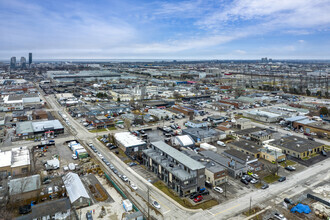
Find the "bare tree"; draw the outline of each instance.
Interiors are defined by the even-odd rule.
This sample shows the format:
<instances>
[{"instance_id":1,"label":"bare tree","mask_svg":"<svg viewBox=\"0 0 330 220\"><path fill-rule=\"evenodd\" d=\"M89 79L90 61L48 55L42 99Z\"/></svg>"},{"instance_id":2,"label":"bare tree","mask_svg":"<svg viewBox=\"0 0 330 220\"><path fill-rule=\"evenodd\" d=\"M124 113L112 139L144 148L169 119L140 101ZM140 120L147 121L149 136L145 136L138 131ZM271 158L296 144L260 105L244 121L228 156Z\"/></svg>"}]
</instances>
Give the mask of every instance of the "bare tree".
<instances>
[{"instance_id":1,"label":"bare tree","mask_svg":"<svg viewBox=\"0 0 330 220\"><path fill-rule=\"evenodd\" d=\"M130 132L131 128L131 123L129 119L127 118L125 118L124 121L125 126Z\"/></svg>"}]
</instances>

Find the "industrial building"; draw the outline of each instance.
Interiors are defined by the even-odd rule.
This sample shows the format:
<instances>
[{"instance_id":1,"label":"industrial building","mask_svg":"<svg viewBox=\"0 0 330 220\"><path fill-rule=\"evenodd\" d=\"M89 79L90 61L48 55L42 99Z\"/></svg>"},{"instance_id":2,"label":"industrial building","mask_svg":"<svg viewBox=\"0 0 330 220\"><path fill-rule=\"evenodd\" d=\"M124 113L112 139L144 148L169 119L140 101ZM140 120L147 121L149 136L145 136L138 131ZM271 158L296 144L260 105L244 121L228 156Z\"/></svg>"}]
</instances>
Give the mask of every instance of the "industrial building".
<instances>
[{"instance_id":1,"label":"industrial building","mask_svg":"<svg viewBox=\"0 0 330 220\"><path fill-rule=\"evenodd\" d=\"M61 124L59 120L49 120L45 121L39 121L35 122L31 121L19 122L16 125L16 137L21 139L25 139L32 138L39 136L42 136L48 133L59 134L65 133L64 132L64 128L62 124Z\"/></svg>"},{"instance_id":2,"label":"industrial building","mask_svg":"<svg viewBox=\"0 0 330 220\"><path fill-rule=\"evenodd\" d=\"M129 132L120 132L122 133L118 133L114 134L114 137L117 144L126 154L130 154L135 152L139 152L144 149L146 149L147 145L145 141L141 140L141 139L134 135Z\"/></svg>"}]
</instances>

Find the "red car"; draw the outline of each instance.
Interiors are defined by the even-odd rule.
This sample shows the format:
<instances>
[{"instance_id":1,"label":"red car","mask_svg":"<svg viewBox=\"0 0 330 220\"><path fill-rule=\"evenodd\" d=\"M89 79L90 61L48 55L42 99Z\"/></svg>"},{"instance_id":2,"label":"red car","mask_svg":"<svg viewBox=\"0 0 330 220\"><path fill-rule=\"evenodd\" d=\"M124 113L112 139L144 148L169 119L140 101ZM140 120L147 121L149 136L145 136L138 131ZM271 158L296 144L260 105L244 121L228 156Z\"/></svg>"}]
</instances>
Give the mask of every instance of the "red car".
<instances>
[{"instance_id":1,"label":"red car","mask_svg":"<svg viewBox=\"0 0 330 220\"><path fill-rule=\"evenodd\" d=\"M199 196L197 196L194 200L195 203L199 202L203 200L203 198L200 194Z\"/></svg>"}]
</instances>

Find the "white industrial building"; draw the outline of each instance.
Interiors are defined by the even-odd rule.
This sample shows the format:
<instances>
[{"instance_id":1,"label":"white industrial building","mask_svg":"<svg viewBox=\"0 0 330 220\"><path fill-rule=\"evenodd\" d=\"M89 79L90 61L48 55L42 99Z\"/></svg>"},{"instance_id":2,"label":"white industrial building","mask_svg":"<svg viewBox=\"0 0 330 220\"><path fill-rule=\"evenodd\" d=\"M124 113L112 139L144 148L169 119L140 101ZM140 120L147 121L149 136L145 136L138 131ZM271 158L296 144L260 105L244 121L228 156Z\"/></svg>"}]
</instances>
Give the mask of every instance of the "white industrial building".
<instances>
[{"instance_id":1,"label":"white industrial building","mask_svg":"<svg viewBox=\"0 0 330 220\"><path fill-rule=\"evenodd\" d=\"M77 174L70 172L68 173L62 177L66 190L68 196L73 207L82 207L90 205L92 201L85 188L80 178Z\"/></svg>"},{"instance_id":2,"label":"white industrial building","mask_svg":"<svg viewBox=\"0 0 330 220\"><path fill-rule=\"evenodd\" d=\"M245 111L243 112L243 116L254 119L260 121L264 122L268 122L270 123L279 121L282 116L281 114L278 114L265 111L259 110L251 110L249 111Z\"/></svg>"},{"instance_id":3,"label":"white industrial building","mask_svg":"<svg viewBox=\"0 0 330 220\"><path fill-rule=\"evenodd\" d=\"M172 118L173 116L174 115L170 112L165 110L159 109L149 109L148 112L150 115L155 116L160 120L162 120L168 118Z\"/></svg>"},{"instance_id":4,"label":"white industrial building","mask_svg":"<svg viewBox=\"0 0 330 220\"><path fill-rule=\"evenodd\" d=\"M172 139L172 143L173 145L187 148L188 147L193 147L195 145L195 141L188 135L179 135L181 136L176 136Z\"/></svg>"},{"instance_id":5,"label":"white industrial building","mask_svg":"<svg viewBox=\"0 0 330 220\"><path fill-rule=\"evenodd\" d=\"M123 132L119 133L113 134L116 142L118 146L119 147L126 153L138 152L146 148L147 143L129 132Z\"/></svg>"}]
</instances>

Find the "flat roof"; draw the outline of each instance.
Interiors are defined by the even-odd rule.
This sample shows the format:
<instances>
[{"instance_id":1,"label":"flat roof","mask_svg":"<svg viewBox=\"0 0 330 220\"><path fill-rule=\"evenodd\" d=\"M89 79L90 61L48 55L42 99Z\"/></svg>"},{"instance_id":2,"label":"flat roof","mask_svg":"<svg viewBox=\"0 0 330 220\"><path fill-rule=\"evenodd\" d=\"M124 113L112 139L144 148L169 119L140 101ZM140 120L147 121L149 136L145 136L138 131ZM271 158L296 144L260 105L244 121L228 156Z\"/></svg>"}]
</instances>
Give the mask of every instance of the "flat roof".
<instances>
[{"instance_id":1,"label":"flat roof","mask_svg":"<svg viewBox=\"0 0 330 220\"><path fill-rule=\"evenodd\" d=\"M12 163L11 167L18 167L28 165L30 164L30 158L29 149L28 151L27 147L20 147L16 148L13 148L12 151Z\"/></svg>"},{"instance_id":2,"label":"flat roof","mask_svg":"<svg viewBox=\"0 0 330 220\"><path fill-rule=\"evenodd\" d=\"M129 132L122 132L120 133L116 133L114 136L116 140L117 141L125 147L130 147L139 145L143 145L147 143L146 142L140 139L136 136L132 134Z\"/></svg>"},{"instance_id":3,"label":"flat roof","mask_svg":"<svg viewBox=\"0 0 330 220\"><path fill-rule=\"evenodd\" d=\"M158 141L156 142L151 142L152 145L168 155L177 161L181 163L192 170L196 170L205 168L205 166L198 162L194 160L188 156L184 154L162 141Z\"/></svg>"},{"instance_id":4,"label":"flat roof","mask_svg":"<svg viewBox=\"0 0 330 220\"><path fill-rule=\"evenodd\" d=\"M302 138L295 136L287 136L289 137L284 137L280 139L269 142L270 145L274 144L276 146L286 148L300 153L305 152L309 150L311 150L315 148L323 145L322 143L318 143L318 142L303 138Z\"/></svg>"},{"instance_id":5,"label":"flat roof","mask_svg":"<svg viewBox=\"0 0 330 220\"><path fill-rule=\"evenodd\" d=\"M308 119L308 117L304 116L295 116L293 117L287 118L284 120L291 122L298 121L306 119Z\"/></svg>"},{"instance_id":6,"label":"flat roof","mask_svg":"<svg viewBox=\"0 0 330 220\"><path fill-rule=\"evenodd\" d=\"M11 166L11 164L12 152L10 151L3 151L5 152L0 152L0 167L6 167Z\"/></svg>"},{"instance_id":7,"label":"flat roof","mask_svg":"<svg viewBox=\"0 0 330 220\"><path fill-rule=\"evenodd\" d=\"M9 185L9 193L10 195L14 195L32 191L39 189L41 185L40 176L41 175L38 174L34 175L21 178L14 179L10 180Z\"/></svg>"}]
</instances>

